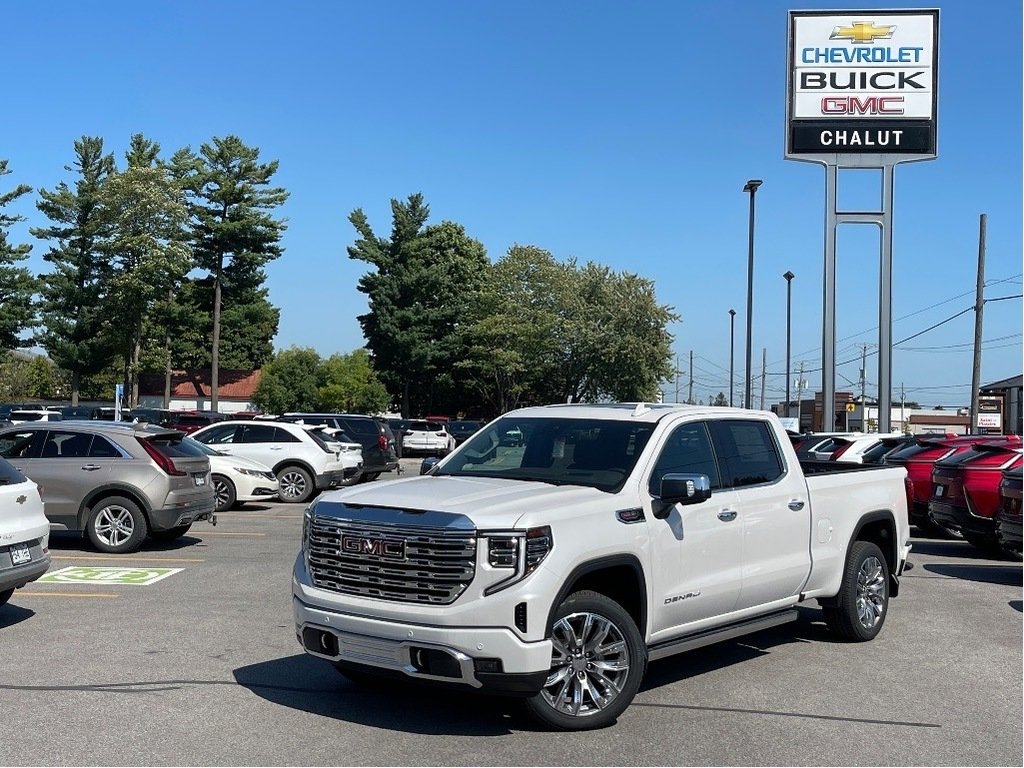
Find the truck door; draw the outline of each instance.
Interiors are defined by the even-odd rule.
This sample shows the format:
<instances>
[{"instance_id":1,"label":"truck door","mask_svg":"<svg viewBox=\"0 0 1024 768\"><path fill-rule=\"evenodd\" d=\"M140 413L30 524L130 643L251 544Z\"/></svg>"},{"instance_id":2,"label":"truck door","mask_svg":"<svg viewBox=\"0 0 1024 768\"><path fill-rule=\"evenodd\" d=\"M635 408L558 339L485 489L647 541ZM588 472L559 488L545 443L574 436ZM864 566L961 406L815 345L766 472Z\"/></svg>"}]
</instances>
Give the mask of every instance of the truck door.
<instances>
[{"instance_id":1,"label":"truck door","mask_svg":"<svg viewBox=\"0 0 1024 768\"><path fill-rule=\"evenodd\" d=\"M742 609L766 604L797 595L810 570L810 506L803 475L798 469L788 472L771 425L760 419L716 420L710 424L713 445L723 476L723 483L734 491L738 512L743 522L743 555L742 588L737 608Z\"/></svg>"},{"instance_id":2,"label":"truck door","mask_svg":"<svg viewBox=\"0 0 1024 768\"><path fill-rule=\"evenodd\" d=\"M691 422L675 427L666 440L649 476L646 514L651 531L652 549L652 582L654 601L651 612L651 628L657 642L657 633L733 611L740 595L743 524L737 513L735 493L723 486L712 448L707 426L702 422ZM668 473L694 473L708 475L713 493L709 501L692 505L675 505L664 520L655 518L653 512L662 477Z\"/></svg>"}]
</instances>

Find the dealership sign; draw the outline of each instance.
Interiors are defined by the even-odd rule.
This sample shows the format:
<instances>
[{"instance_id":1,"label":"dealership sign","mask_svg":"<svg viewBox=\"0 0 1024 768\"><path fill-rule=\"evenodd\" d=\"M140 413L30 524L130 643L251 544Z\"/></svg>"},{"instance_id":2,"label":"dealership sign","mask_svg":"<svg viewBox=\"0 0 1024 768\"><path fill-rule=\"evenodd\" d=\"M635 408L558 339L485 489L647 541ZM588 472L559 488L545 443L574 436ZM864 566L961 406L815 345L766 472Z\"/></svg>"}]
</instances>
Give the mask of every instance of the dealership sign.
<instances>
[{"instance_id":1,"label":"dealership sign","mask_svg":"<svg viewBox=\"0 0 1024 768\"><path fill-rule=\"evenodd\" d=\"M793 11L789 13L787 136L786 158L796 159L840 155L907 155L926 160L936 154L938 10L876 10L872 11Z\"/></svg>"}]
</instances>

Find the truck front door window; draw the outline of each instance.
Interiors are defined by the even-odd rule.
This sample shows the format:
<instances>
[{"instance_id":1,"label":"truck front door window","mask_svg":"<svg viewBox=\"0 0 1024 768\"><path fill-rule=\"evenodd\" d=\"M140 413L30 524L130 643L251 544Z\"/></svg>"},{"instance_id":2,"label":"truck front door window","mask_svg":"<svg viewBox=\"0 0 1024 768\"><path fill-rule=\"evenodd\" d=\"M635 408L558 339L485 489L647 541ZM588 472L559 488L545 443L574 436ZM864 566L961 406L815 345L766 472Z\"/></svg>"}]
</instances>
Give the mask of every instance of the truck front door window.
<instances>
[{"instance_id":1,"label":"truck front door window","mask_svg":"<svg viewBox=\"0 0 1024 768\"><path fill-rule=\"evenodd\" d=\"M669 436L652 472L649 483L649 490L652 496L659 496L661 480L665 474L672 473L702 474L708 476L712 489L722 488L717 466L706 427L703 423L688 423L676 428Z\"/></svg>"}]
</instances>

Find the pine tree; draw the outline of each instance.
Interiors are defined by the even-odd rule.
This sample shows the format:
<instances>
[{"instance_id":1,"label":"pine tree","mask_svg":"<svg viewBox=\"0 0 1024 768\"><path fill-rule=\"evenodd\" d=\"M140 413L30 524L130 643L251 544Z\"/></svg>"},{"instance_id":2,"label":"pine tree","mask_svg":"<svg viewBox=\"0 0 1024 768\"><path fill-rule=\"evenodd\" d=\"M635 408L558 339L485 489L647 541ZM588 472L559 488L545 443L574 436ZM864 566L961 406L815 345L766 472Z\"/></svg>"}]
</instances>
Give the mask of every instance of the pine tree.
<instances>
[{"instance_id":1,"label":"pine tree","mask_svg":"<svg viewBox=\"0 0 1024 768\"><path fill-rule=\"evenodd\" d=\"M20 338L21 332L31 327L35 320L35 311L32 300L36 287L36 282L29 270L17 264L26 259L32 247L28 244L13 245L8 240L9 227L24 220L23 216L5 213L3 209L10 203L32 190L28 185L20 184L8 192L0 192L0 353L29 344L30 340ZM9 174L8 160L0 160L0 177Z\"/></svg>"},{"instance_id":2,"label":"pine tree","mask_svg":"<svg viewBox=\"0 0 1024 768\"><path fill-rule=\"evenodd\" d=\"M84 136L75 142L75 162L64 169L77 175L73 190L63 181L52 191L41 189L37 208L52 222L51 226L30 229L32 236L55 242L43 258L53 266L53 272L41 276L41 317L44 330L38 340L59 367L70 372L72 405L77 405L83 378L103 371L113 361L114 353L107 330L111 321L104 308L111 270L101 248L109 233L109 224L102 213L99 196L102 185L115 169L112 155L103 153L103 138Z\"/></svg>"}]
</instances>

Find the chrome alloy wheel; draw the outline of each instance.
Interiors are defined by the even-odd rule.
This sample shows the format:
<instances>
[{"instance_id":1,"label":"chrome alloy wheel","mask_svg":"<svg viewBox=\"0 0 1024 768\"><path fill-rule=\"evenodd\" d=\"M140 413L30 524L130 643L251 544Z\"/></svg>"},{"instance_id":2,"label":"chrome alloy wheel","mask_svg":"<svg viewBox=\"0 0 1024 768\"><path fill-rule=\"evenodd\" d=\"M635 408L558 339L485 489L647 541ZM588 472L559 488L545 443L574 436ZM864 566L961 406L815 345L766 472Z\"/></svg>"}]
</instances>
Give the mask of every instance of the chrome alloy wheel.
<instances>
[{"instance_id":1,"label":"chrome alloy wheel","mask_svg":"<svg viewBox=\"0 0 1024 768\"><path fill-rule=\"evenodd\" d=\"M862 627L867 630L871 630L881 621L885 608L885 576L882 564L877 557L872 556L865 558L858 570L856 603L858 619Z\"/></svg>"},{"instance_id":2,"label":"chrome alloy wheel","mask_svg":"<svg viewBox=\"0 0 1024 768\"><path fill-rule=\"evenodd\" d=\"M111 505L102 509L98 514L94 526L97 539L111 547L118 547L124 544L133 534L135 530L135 523L130 511L121 505Z\"/></svg>"},{"instance_id":3,"label":"chrome alloy wheel","mask_svg":"<svg viewBox=\"0 0 1024 768\"><path fill-rule=\"evenodd\" d=\"M218 511L225 509L227 504L231 501L231 494L226 481L214 479L213 483L215 494L215 507Z\"/></svg>"},{"instance_id":4,"label":"chrome alloy wheel","mask_svg":"<svg viewBox=\"0 0 1024 768\"><path fill-rule=\"evenodd\" d=\"M631 660L623 632L613 622L598 614L586 612L572 614L557 621L552 630L552 666L541 694L549 706L557 712L577 717L586 717L601 712L616 700L628 678Z\"/></svg>"},{"instance_id":5,"label":"chrome alloy wheel","mask_svg":"<svg viewBox=\"0 0 1024 768\"><path fill-rule=\"evenodd\" d=\"M303 473L295 470L287 470L279 476L280 486L280 494L283 499L292 501L303 498L307 491L307 479Z\"/></svg>"}]
</instances>

